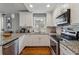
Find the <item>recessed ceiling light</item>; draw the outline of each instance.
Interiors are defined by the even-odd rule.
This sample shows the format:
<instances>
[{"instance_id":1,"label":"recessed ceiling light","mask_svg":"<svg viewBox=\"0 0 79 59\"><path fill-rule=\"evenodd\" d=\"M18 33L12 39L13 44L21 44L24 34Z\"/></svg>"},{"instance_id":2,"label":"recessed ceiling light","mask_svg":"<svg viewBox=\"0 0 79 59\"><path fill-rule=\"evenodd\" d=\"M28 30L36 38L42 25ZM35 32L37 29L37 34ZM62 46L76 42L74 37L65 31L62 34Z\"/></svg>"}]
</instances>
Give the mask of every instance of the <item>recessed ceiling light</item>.
<instances>
[{"instance_id":1,"label":"recessed ceiling light","mask_svg":"<svg viewBox=\"0 0 79 59\"><path fill-rule=\"evenodd\" d=\"M32 8L33 8L33 5L32 4L28 5Z\"/></svg>"},{"instance_id":2,"label":"recessed ceiling light","mask_svg":"<svg viewBox=\"0 0 79 59\"><path fill-rule=\"evenodd\" d=\"M46 7L50 7L49 3L48 5L47 3Z\"/></svg>"},{"instance_id":3,"label":"recessed ceiling light","mask_svg":"<svg viewBox=\"0 0 79 59\"><path fill-rule=\"evenodd\" d=\"M15 18L15 14L11 14L11 17L14 18Z\"/></svg>"}]
</instances>

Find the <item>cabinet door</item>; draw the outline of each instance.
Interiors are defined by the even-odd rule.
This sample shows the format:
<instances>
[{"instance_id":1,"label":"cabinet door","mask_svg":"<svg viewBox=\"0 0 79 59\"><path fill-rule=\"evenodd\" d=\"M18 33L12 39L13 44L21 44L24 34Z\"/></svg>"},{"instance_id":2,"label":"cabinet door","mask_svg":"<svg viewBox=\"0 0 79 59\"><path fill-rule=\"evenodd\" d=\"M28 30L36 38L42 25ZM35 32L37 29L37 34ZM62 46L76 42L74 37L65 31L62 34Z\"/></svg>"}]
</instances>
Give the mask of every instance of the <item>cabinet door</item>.
<instances>
[{"instance_id":1,"label":"cabinet door","mask_svg":"<svg viewBox=\"0 0 79 59\"><path fill-rule=\"evenodd\" d=\"M24 47L24 40L23 42L24 38L24 35L20 37L19 40L19 52L20 54L23 49Z\"/></svg>"},{"instance_id":2,"label":"cabinet door","mask_svg":"<svg viewBox=\"0 0 79 59\"><path fill-rule=\"evenodd\" d=\"M20 12L19 15L20 18L19 25L23 27L24 26L26 25L26 13Z\"/></svg>"},{"instance_id":3,"label":"cabinet door","mask_svg":"<svg viewBox=\"0 0 79 59\"><path fill-rule=\"evenodd\" d=\"M31 46L32 44L32 40L30 35L27 35L26 38L25 43L26 41L25 45L27 46Z\"/></svg>"},{"instance_id":4,"label":"cabinet door","mask_svg":"<svg viewBox=\"0 0 79 59\"><path fill-rule=\"evenodd\" d=\"M50 40L48 35L40 35L39 38L39 43L40 41L39 45L42 46L50 46Z\"/></svg>"},{"instance_id":5,"label":"cabinet door","mask_svg":"<svg viewBox=\"0 0 79 59\"><path fill-rule=\"evenodd\" d=\"M32 44L30 45L35 46L39 46L39 39L32 39Z\"/></svg>"},{"instance_id":6,"label":"cabinet door","mask_svg":"<svg viewBox=\"0 0 79 59\"><path fill-rule=\"evenodd\" d=\"M52 18L51 13L47 13L47 17L46 26L53 26L52 23Z\"/></svg>"},{"instance_id":7,"label":"cabinet door","mask_svg":"<svg viewBox=\"0 0 79 59\"><path fill-rule=\"evenodd\" d=\"M42 46L50 46L50 44L49 39L40 38L39 41L39 45Z\"/></svg>"},{"instance_id":8,"label":"cabinet door","mask_svg":"<svg viewBox=\"0 0 79 59\"><path fill-rule=\"evenodd\" d=\"M20 25L21 26L23 27L24 26L32 26L32 22L33 24L32 19L32 13L21 12L19 13L20 19L20 23L19 21Z\"/></svg>"},{"instance_id":9,"label":"cabinet door","mask_svg":"<svg viewBox=\"0 0 79 59\"><path fill-rule=\"evenodd\" d=\"M26 13L26 26L32 26L32 13Z\"/></svg>"},{"instance_id":10,"label":"cabinet door","mask_svg":"<svg viewBox=\"0 0 79 59\"><path fill-rule=\"evenodd\" d=\"M24 45L27 46L28 46L29 42L29 35L25 35L24 38Z\"/></svg>"},{"instance_id":11,"label":"cabinet door","mask_svg":"<svg viewBox=\"0 0 79 59\"><path fill-rule=\"evenodd\" d=\"M30 44L31 42L31 46L39 46L39 42L38 37L39 39L38 35L31 35L30 40L31 40Z\"/></svg>"}]
</instances>

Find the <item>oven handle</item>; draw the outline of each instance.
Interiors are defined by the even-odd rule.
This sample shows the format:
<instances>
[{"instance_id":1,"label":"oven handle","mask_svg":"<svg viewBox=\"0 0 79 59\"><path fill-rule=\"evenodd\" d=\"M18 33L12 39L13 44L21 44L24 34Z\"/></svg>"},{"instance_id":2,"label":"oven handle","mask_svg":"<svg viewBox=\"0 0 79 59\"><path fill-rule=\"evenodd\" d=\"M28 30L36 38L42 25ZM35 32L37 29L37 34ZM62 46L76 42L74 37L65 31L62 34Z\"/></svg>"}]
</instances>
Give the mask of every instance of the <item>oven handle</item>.
<instances>
[{"instance_id":1,"label":"oven handle","mask_svg":"<svg viewBox=\"0 0 79 59\"><path fill-rule=\"evenodd\" d=\"M12 43L7 44L4 46L3 47L3 48L7 48L14 44L14 42L10 42Z\"/></svg>"}]
</instances>

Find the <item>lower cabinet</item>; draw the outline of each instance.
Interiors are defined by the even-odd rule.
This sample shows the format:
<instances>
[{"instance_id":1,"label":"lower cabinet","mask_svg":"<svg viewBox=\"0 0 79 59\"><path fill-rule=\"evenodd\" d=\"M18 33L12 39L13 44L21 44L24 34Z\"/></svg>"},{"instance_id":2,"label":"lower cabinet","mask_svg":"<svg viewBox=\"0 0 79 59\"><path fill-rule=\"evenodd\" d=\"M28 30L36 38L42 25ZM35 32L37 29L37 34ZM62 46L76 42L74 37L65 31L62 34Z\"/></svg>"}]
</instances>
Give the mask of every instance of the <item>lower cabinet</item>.
<instances>
[{"instance_id":1,"label":"lower cabinet","mask_svg":"<svg viewBox=\"0 0 79 59\"><path fill-rule=\"evenodd\" d=\"M25 46L24 42L25 40L25 35L21 35L23 36L19 37L19 55Z\"/></svg>"},{"instance_id":2,"label":"lower cabinet","mask_svg":"<svg viewBox=\"0 0 79 59\"><path fill-rule=\"evenodd\" d=\"M32 35L28 36L28 38L26 40L26 46L50 46L50 42L49 37L48 35Z\"/></svg>"},{"instance_id":3,"label":"lower cabinet","mask_svg":"<svg viewBox=\"0 0 79 59\"><path fill-rule=\"evenodd\" d=\"M20 54L24 47L27 46L50 46L50 42L49 37L48 35L21 35L23 36L19 37L19 54Z\"/></svg>"},{"instance_id":4,"label":"lower cabinet","mask_svg":"<svg viewBox=\"0 0 79 59\"><path fill-rule=\"evenodd\" d=\"M74 53L66 47L64 45L60 44L60 55L75 55L75 53Z\"/></svg>"}]
</instances>

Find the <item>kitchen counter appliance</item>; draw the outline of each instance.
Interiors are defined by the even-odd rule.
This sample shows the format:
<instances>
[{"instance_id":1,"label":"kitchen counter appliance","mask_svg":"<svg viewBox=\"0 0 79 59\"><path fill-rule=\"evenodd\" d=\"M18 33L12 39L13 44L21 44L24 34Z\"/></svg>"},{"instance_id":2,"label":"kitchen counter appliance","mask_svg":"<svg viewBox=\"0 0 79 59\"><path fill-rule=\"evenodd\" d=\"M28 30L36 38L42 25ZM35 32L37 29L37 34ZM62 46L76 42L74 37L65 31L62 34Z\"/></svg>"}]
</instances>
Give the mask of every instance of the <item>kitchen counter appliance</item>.
<instances>
[{"instance_id":1,"label":"kitchen counter appliance","mask_svg":"<svg viewBox=\"0 0 79 59\"><path fill-rule=\"evenodd\" d=\"M52 48L54 52L52 52L56 55L60 55L60 47L59 49L60 45L60 38L58 36L54 35L50 36L51 38L50 37L50 42L51 50Z\"/></svg>"},{"instance_id":2,"label":"kitchen counter appliance","mask_svg":"<svg viewBox=\"0 0 79 59\"><path fill-rule=\"evenodd\" d=\"M21 28L20 33L25 33L26 31L26 29L25 28Z\"/></svg>"},{"instance_id":3,"label":"kitchen counter appliance","mask_svg":"<svg viewBox=\"0 0 79 59\"><path fill-rule=\"evenodd\" d=\"M79 31L75 32L74 31L72 32L63 32L61 33L61 37L66 39L69 40L78 40L79 38Z\"/></svg>"},{"instance_id":4,"label":"kitchen counter appliance","mask_svg":"<svg viewBox=\"0 0 79 59\"><path fill-rule=\"evenodd\" d=\"M2 46L3 51L3 55L17 55L18 53L18 40L14 40L14 41L8 43Z\"/></svg>"}]
</instances>

